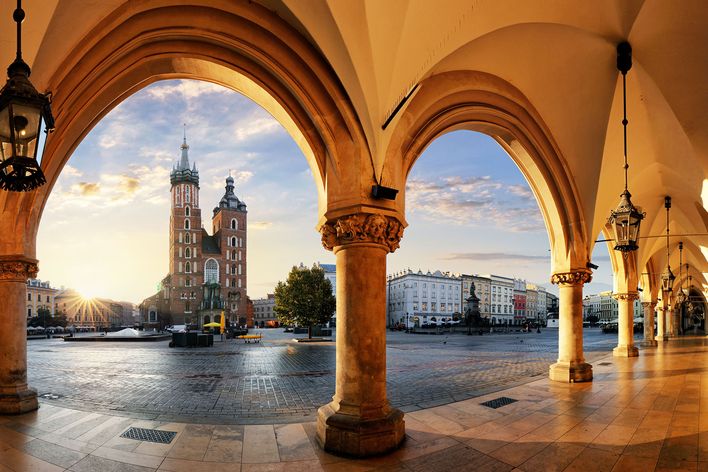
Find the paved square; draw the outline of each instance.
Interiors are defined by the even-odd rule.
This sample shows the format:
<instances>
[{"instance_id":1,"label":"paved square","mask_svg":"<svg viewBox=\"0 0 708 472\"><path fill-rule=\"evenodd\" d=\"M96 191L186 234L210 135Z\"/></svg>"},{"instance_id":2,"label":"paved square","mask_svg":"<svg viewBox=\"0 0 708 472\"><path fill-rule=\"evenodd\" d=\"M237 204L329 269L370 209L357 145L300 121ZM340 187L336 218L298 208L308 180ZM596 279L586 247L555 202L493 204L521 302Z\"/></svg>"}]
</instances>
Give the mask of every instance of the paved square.
<instances>
[{"instance_id":1,"label":"paved square","mask_svg":"<svg viewBox=\"0 0 708 472\"><path fill-rule=\"evenodd\" d=\"M330 401L335 389L335 343L296 343L281 329L265 329L262 344L248 344L238 341L215 342L212 348L169 348L167 342L147 343L66 343L57 339L28 341L29 384L42 396L40 402L69 408L155 420L225 424L250 424L300 422L314 419L318 407ZM557 358L557 329L541 332L465 336L466 334L420 335L388 332L387 363L388 396L393 405L407 412L462 400L523 383L536 376L546 376L549 365ZM604 335L596 329L585 330L585 350L590 362L608 353L616 343L616 335Z\"/></svg>"}]
</instances>

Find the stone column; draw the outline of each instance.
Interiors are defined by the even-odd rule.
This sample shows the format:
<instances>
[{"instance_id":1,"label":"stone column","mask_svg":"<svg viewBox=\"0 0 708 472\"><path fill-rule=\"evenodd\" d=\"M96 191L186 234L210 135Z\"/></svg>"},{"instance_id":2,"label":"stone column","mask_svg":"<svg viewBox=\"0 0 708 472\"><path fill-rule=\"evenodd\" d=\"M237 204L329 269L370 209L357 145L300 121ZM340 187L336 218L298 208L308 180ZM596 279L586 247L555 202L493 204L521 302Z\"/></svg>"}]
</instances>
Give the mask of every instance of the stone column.
<instances>
[{"instance_id":1,"label":"stone column","mask_svg":"<svg viewBox=\"0 0 708 472\"><path fill-rule=\"evenodd\" d=\"M0 256L0 414L19 414L38 409L38 404L36 391L28 387L27 381L26 292L26 285L27 279L36 277L38 270L37 261L23 256Z\"/></svg>"},{"instance_id":2,"label":"stone column","mask_svg":"<svg viewBox=\"0 0 708 472\"><path fill-rule=\"evenodd\" d=\"M633 304L634 300L638 299L638 292L631 292L629 293L618 293L613 296L618 302L618 344L613 350L613 356L618 357L637 357L639 354L638 348L634 345L633 336L633 321L634 317L633 308Z\"/></svg>"},{"instance_id":3,"label":"stone column","mask_svg":"<svg viewBox=\"0 0 708 472\"><path fill-rule=\"evenodd\" d=\"M666 304L662 300L662 307L658 310L657 315L657 334L655 339L658 341L664 341L668 340L668 336L666 335L665 324L666 317L667 313L667 308Z\"/></svg>"},{"instance_id":4,"label":"stone column","mask_svg":"<svg viewBox=\"0 0 708 472\"><path fill-rule=\"evenodd\" d=\"M582 303L583 285L591 280L592 276L588 270L582 269L572 272L554 274L551 279L552 283L559 285L559 354L557 363L551 365L549 371L549 378L554 381L569 382L592 381L592 366L585 362L583 351L583 307Z\"/></svg>"},{"instance_id":5,"label":"stone column","mask_svg":"<svg viewBox=\"0 0 708 472\"><path fill-rule=\"evenodd\" d=\"M342 217L321 227L323 246L334 251L337 265L336 384L333 401L318 410L317 438L321 446L329 452L358 457L364 457L384 453L398 447L405 436L403 413L388 404L386 388L386 255L397 248L404 228L396 219L379 214L358 214Z\"/></svg>"},{"instance_id":6,"label":"stone column","mask_svg":"<svg viewBox=\"0 0 708 472\"><path fill-rule=\"evenodd\" d=\"M676 336L676 329L674 315L674 310L669 306L668 306L665 313L666 333L667 337L671 338Z\"/></svg>"},{"instance_id":7,"label":"stone column","mask_svg":"<svg viewBox=\"0 0 708 472\"><path fill-rule=\"evenodd\" d=\"M648 347L657 346L658 344L655 338L654 317L654 311L656 306L656 302L642 302L642 305L644 313L644 338L640 345Z\"/></svg>"}]
</instances>

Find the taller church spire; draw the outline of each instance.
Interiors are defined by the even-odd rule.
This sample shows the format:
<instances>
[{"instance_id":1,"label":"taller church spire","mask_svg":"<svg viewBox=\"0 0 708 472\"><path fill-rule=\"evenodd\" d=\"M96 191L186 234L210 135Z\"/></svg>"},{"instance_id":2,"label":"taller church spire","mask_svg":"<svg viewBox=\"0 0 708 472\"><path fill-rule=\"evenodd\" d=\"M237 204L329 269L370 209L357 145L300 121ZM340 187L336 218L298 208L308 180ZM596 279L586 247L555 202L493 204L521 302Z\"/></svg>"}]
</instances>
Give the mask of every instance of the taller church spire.
<instances>
[{"instance_id":1,"label":"taller church spire","mask_svg":"<svg viewBox=\"0 0 708 472\"><path fill-rule=\"evenodd\" d=\"M199 185L199 175L195 162L191 169L190 168L188 154L189 146L186 139L186 124L184 124L183 141L180 147L181 151L181 156L179 162L173 169L170 175L170 180L172 185L182 182L187 182Z\"/></svg>"}]
</instances>

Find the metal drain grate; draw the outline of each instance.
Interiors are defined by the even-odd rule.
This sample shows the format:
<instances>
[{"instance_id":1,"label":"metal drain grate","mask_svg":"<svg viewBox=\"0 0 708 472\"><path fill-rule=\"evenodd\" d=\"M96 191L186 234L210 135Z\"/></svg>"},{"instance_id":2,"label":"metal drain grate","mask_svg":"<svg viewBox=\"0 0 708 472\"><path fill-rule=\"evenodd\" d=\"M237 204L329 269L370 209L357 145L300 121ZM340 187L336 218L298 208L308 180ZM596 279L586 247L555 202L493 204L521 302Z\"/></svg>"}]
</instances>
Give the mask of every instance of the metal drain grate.
<instances>
[{"instance_id":1,"label":"metal drain grate","mask_svg":"<svg viewBox=\"0 0 708 472\"><path fill-rule=\"evenodd\" d=\"M486 406L495 409L499 408L503 406L508 405L517 401L518 400L507 397L500 397L498 398L481 403L482 406Z\"/></svg>"},{"instance_id":2,"label":"metal drain grate","mask_svg":"<svg viewBox=\"0 0 708 472\"><path fill-rule=\"evenodd\" d=\"M601 362L603 363L599 363L598 365L603 366L608 366L613 364L610 362Z\"/></svg>"},{"instance_id":3,"label":"metal drain grate","mask_svg":"<svg viewBox=\"0 0 708 472\"><path fill-rule=\"evenodd\" d=\"M125 438L164 444L169 444L177 434L176 432L164 431L152 429L148 429L131 427L120 436Z\"/></svg>"}]
</instances>

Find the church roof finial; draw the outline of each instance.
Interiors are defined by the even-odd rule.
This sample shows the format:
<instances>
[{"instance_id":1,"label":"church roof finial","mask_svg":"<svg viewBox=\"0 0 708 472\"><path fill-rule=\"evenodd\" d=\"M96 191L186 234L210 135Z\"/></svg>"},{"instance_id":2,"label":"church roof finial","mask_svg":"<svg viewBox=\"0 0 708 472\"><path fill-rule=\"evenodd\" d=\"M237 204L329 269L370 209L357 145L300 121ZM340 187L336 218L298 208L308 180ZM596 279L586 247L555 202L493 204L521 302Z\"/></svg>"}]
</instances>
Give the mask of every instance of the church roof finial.
<instances>
[{"instance_id":1,"label":"church roof finial","mask_svg":"<svg viewBox=\"0 0 708 472\"><path fill-rule=\"evenodd\" d=\"M186 123L182 126L184 126L183 142L180 148L182 152L179 167L179 169L189 169L188 153L189 147L186 140Z\"/></svg>"}]
</instances>

